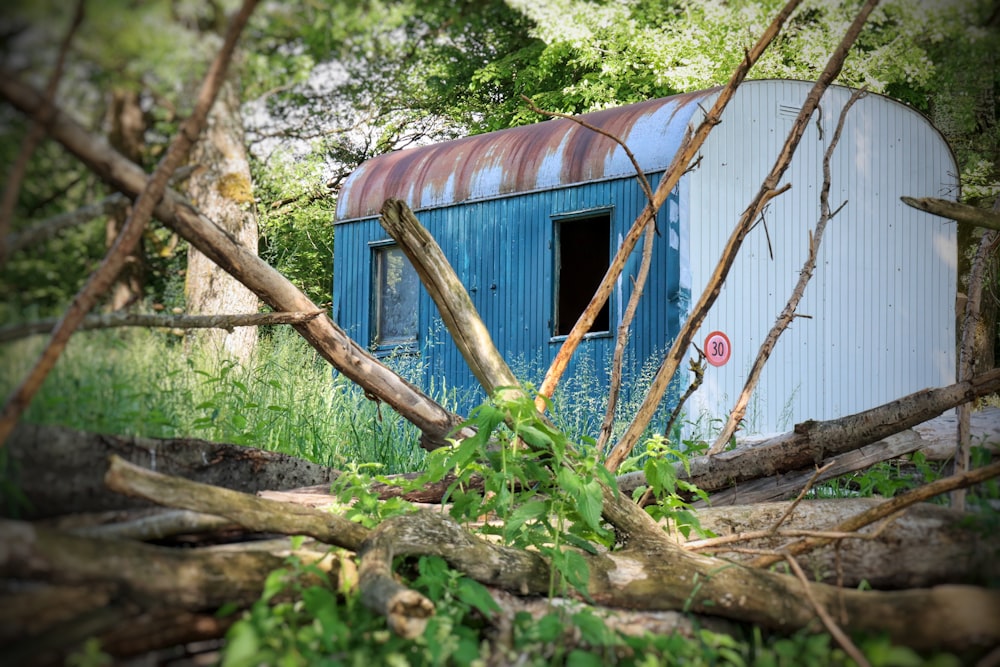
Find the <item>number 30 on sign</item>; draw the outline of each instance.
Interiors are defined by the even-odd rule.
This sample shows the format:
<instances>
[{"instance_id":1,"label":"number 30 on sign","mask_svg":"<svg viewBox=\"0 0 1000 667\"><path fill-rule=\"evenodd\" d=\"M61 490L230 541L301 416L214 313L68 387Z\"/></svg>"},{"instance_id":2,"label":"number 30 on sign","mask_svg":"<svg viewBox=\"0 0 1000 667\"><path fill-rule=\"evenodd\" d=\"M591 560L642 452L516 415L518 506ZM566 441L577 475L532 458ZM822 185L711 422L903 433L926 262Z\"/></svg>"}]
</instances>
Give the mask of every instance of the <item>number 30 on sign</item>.
<instances>
[{"instance_id":1,"label":"number 30 on sign","mask_svg":"<svg viewBox=\"0 0 1000 667\"><path fill-rule=\"evenodd\" d=\"M728 362L731 354L731 346L729 338L722 331L714 331L706 337L704 344L704 349L706 356L708 362L714 366L722 366Z\"/></svg>"}]
</instances>

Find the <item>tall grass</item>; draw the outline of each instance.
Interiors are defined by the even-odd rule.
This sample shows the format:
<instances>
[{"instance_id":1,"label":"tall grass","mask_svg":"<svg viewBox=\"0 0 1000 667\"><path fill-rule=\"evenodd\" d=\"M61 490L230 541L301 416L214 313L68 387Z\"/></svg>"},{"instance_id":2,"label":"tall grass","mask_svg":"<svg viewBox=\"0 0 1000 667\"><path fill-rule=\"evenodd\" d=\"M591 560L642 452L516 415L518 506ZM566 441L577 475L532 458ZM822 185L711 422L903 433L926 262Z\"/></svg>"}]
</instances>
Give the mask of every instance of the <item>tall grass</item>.
<instances>
[{"instance_id":1,"label":"tall grass","mask_svg":"<svg viewBox=\"0 0 1000 667\"><path fill-rule=\"evenodd\" d=\"M292 328L275 327L264 329L256 353L243 365L202 349L188 352L182 339L163 331L128 329L80 332L75 336L24 417L29 422L62 425L87 431L162 438L188 437L253 446L301 457L327 466L340 467L350 461L381 464L384 473L408 472L422 467L425 453L418 447L419 431L387 406L367 400L359 388L335 371ZM586 447L599 430L607 402L607 368L600 368L584 354L553 396L551 417L570 438ZM644 397L659 360L655 356L640 363L629 359L612 439L616 439ZM38 337L0 346L0 390L7 393L21 380L45 343ZM427 393L449 410L466 414L474 402L469 392L449 386L440 378L432 378ZM404 378L422 386L434 347L428 347L418 356L402 356L383 360ZM542 377L542 364L521 359L511 364L519 378ZM649 436L662 430L670 413L664 408L650 426Z\"/></svg>"},{"instance_id":2,"label":"tall grass","mask_svg":"<svg viewBox=\"0 0 1000 667\"><path fill-rule=\"evenodd\" d=\"M75 336L25 415L27 422L57 424L88 431L154 437L198 437L214 441L249 445L302 457L324 465L340 467L347 461L380 462L385 473L410 471L422 466L424 453L417 445L419 432L389 408L365 399L360 389L337 373L295 332L287 328L275 328L262 337L254 356L244 365L205 351L186 352L182 342L171 334L139 329L82 332ZM21 380L45 341L35 338L0 347L0 387L6 394ZM412 359L394 360L403 375L413 375Z\"/></svg>"}]
</instances>

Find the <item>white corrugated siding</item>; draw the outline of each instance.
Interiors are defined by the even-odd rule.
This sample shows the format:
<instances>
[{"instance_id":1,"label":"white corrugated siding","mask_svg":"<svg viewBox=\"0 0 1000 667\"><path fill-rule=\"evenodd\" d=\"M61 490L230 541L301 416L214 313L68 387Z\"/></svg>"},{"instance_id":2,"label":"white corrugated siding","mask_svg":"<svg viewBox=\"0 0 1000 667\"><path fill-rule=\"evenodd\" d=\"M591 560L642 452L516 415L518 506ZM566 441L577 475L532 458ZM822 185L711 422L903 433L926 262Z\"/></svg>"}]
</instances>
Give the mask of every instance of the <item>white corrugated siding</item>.
<instances>
[{"instance_id":1,"label":"white corrugated siding","mask_svg":"<svg viewBox=\"0 0 1000 667\"><path fill-rule=\"evenodd\" d=\"M902 205L900 195L954 197L957 192L955 162L945 142L922 115L882 96L869 95L852 108L832 163L831 207L849 203L827 226L816 271L797 312L813 319L796 319L777 344L747 411L746 432L779 432L804 419L827 419L864 410L910 392L954 382L954 303L957 258L955 224ZM823 155L849 91L832 87L823 99L822 140L814 116L785 177L793 189L771 202L765 216L774 256L771 260L762 224L749 235L715 306L695 340L700 345L709 331L723 330L733 342L733 355L726 367L709 367L704 385L688 406L689 416L729 414L759 347L791 293L807 252L808 234L818 219ZM689 251L693 303L704 289L734 225L772 165L812 84L792 81L754 81L742 86L703 148L701 167L688 177Z\"/></svg>"}]
</instances>

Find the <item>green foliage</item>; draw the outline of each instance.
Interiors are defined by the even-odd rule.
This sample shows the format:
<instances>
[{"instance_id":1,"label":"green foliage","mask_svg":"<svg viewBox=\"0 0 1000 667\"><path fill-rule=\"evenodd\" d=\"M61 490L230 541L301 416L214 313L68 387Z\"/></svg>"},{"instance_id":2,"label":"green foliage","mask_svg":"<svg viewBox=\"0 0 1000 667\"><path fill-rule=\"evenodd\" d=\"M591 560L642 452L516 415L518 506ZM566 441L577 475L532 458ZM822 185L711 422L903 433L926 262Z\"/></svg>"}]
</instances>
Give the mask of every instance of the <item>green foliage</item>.
<instances>
[{"instance_id":1,"label":"green foliage","mask_svg":"<svg viewBox=\"0 0 1000 667\"><path fill-rule=\"evenodd\" d=\"M569 440L565 434L540 417L526 392L499 389L490 401L475 409L466 424L476 429L476 434L454 447L435 450L427 456L427 472L414 483L418 486L441 481L451 473L455 478L446 491L452 517L461 523L473 522L484 516L493 516L503 519L498 527L486 522L482 529L484 533L498 535L505 545L536 548L550 560L553 568L552 593L560 592L567 583L586 596L587 567L576 548L594 552L594 543L612 546L614 536L603 524L601 516L603 501L602 482L612 489L617 489L615 479L583 448Z\"/></svg>"},{"instance_id":2,"label":"green foliage","mask_svg":"<svg viewBox=\"0 0 1000 667\"><path fill-rule=\"evenodd\" d=\"M275 155L265 164L255 160L252 165L256 197L260 203L258 207L258 224L260 232L260 256L283 275L294 283L316 304L329 304L333 275L334 229L332 221L334 212L322 172L323 166L315 157L295 161L284 155Z\"/></svg>"},{"instance_id":3,"label":"green foliage","mask_svg":"<svg viewBox=\"0 0 1000 667\"><path fill-rule=\"evenodd\" d=\"M674 447L669 441L659 436L655 436L622 465L622 471L641 465L647 484L639 487L633 493L633 498L637 501L650 496L654 501L646 506L646 511L656 520L669 520L667 525L675 528L687 539L692 530L704 537L715 536L703 529L688 500L696 498L708 502L708 495L695 485L678 477L677 466L682 466L686 473L690 474L689 460L699 449L682 449Z\"/></svg>"},{"instance_id":4,"label":"green foliage","mask_svg":"<svg viewBox=\"0 0 1000 667\"><path fill-rule=\"evenodd\" d=\"M329 365L298 334L286 327L277 327L263 337L253 357L243 367L203 351L186 355L181 342L172 334L136 329L86 332L76 335L25 415L28 421L64 425L89 431L153 437L201 437L214 441L239 443L294 455L325 465L341 467L352 461L380 461L386 473L406 472L421 468L424 454L417 444L419 433L394 412L364 398L362 391L341 375L332 376ZM6 394L22 379L45 341L35 338L0 346L0 387ZM448 396L436 396L446 403Z\"/></svg>"}]
</instances>

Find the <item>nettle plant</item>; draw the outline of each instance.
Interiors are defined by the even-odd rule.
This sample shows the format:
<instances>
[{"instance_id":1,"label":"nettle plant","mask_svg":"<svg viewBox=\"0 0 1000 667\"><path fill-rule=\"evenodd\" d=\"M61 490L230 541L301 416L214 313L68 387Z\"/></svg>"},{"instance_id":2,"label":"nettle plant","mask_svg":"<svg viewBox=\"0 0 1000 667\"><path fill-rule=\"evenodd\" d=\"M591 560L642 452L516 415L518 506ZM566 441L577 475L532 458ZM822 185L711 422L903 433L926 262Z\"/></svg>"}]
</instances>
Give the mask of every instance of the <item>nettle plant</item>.
<instances>
[{"instance_id":1,"label":"nettle plant","mask_svg":"<svg viewBox=\"0 0 1000 667\"><path fill-rule=\"evenodd\" d=\"M426 472L407 484L415 490L450 478L441 509L466 527L512 547L536 549L551 562L550 598L568 593L571 588L587 600L588 567L582 553L615 548L616 535L602 519L604 486L618 494L615 476L602 466L592 440L575 442L538 413L528 392L501 390L473 411L465 426L475 427L475 436L427 454ZM262 655L277 664L321 664L330 658L352 664L374 660L390 664L468 664L483 658L482 630L498 607L484 586L449 567L442 558L426 556L397 563L397 573L435 602L437 612L421 637L408 641L391 634L382 617L361 605L356 587L334 586L323 573L292 558L288 566L272 574L261 600L230 630L224 665L232 667L259 663ZM510 650L533 653L545 664L601 664L601 654L616 654L625 647L651 649L650 638L626 638L608 629L597 615L584 609L561 605L539 620L522 611L513 620ZM698 523L681 495L705 495L676 477L676 462L686 463L685 453L656 436L627 465L644 470L650 483L634 492L654 517L668 519L685 534ZM382 481L377 464L348 465L331 488L345 516L370 528L390 517L413 512L413 505L399 498L381 500L371 488L371 481ZM598 654L563 647L567 633L573 633ZM702 637L701 648L714 640Z\"/></svg>"}]
</instances>

